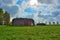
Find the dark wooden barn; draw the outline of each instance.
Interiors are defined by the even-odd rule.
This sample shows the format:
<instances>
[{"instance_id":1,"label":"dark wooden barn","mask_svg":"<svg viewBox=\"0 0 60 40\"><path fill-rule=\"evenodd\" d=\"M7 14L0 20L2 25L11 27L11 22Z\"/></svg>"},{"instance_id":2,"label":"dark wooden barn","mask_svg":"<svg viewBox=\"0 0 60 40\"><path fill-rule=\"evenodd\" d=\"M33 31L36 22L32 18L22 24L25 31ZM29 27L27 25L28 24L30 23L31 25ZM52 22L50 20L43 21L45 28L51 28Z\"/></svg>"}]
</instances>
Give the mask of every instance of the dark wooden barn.
<instances>
[{"instance_id":1,"label":"dark wooden barn","mask_svg":"<svg viewBox=\"0 0 60 40\"><path fill-rule=\"evenodd\" d=\"M16 18L12 20L12 25L18 25L29 26L34 25L34 20L33 19L23 18Z\"/></svg>"}]
</instances>

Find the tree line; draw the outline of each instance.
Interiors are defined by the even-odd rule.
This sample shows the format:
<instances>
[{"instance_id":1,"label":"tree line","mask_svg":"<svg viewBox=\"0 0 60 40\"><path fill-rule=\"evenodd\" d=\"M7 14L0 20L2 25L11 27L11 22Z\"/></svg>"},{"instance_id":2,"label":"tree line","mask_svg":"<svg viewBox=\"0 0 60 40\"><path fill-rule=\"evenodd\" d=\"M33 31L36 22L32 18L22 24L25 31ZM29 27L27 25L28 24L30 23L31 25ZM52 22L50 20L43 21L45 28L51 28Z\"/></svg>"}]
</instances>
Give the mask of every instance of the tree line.
<instances>
[{"instance_id":1,"label":"tree line","mask_svg":"<svg viewBox=\"0 0 60 40\"><path fill-rule=\"evenodd\" d=\"M4 25L2 24L7 25L11 24L10 23L10 15L6 10L5 13L1 7L0 10L0 25Z\"/></svg>"}]
</instances>

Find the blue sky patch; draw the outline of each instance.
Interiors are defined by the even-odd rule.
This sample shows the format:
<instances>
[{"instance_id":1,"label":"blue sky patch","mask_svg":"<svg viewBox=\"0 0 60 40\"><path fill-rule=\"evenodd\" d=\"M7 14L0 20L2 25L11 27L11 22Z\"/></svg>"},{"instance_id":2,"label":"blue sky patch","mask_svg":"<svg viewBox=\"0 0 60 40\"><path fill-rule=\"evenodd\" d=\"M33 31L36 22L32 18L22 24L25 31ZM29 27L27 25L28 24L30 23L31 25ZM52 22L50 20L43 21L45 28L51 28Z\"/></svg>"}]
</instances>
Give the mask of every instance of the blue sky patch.
<instances>
[{"instance_id":1,"label":"blue sky patch","mask_svg":"<svg viewBox=\"0 0 60 40\"><path fill-rule=\"evenodd\" d=\"M17 4L21 5L23 1L24 0L17 0L19 1L15 4Z\"/></svg>"},{"instance_id":2,"label":"blue sky patch","mask_svg":"<svg viewBox=\"0 0 60 40\"><path fill-rule=\"evenodd\" d=\"M36 12L34 9L30 8L27 8L23 11L27 13L32 13L32 14Z\"/></svg>"},{"instance_id":3,"label":"blue sky patch","mask_svg":"<svg viewBox=\"0 0 60 40\"><path fill-rule=\"evenodd\" d=\"M28 0L17 0L19 1L15 4L21 5L23 1L26 2L30 1Z\"/></svg>"}]
</instances>

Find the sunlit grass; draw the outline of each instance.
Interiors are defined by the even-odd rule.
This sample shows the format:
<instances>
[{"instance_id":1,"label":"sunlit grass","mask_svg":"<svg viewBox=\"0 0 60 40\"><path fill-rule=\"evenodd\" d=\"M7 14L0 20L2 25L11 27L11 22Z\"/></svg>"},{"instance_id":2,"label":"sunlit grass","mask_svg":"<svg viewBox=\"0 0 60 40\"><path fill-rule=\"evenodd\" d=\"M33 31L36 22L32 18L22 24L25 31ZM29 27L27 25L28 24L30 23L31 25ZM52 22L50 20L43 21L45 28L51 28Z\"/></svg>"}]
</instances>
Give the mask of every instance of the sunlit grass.
<instances>
[{"instance_id":1,"label":"sunlit grass","mask_svg":"<svg viewBox=\"0 0 60 40\"><path fill-rule=\"evenodd\" d=\"M45 26L10 26L0 25L0 40L60 40L60 26L58 25L56 25L54 26L55 25L51 26L53 25L49 26L51 25Z\"/></svg>"}]
</instances>

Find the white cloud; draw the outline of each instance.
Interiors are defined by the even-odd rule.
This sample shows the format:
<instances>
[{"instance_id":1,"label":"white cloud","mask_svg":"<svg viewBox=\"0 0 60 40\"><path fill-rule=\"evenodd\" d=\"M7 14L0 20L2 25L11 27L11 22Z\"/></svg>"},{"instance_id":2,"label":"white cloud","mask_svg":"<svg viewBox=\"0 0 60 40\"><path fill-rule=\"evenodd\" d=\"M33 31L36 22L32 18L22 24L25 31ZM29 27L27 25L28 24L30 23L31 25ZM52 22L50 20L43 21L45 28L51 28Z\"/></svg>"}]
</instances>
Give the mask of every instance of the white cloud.
<instances>
[{"instance_id":1,"label":"white cloud","mask_svg":"<svg viewBox=\"0 0 60 40\"><path fill-rule=\"evenodd\" d=\"M47 4L57 4L57 0L36 0L40 3Z\"/></svg>"},{"instance_id":2,"label":"white cloud","mask_svg":"<svg viewBox=\"0 0 60 40\"><path fill-rule=\"evenodd\" d=\"M37 0L30 0L30 5L34 5L38 4Z\"/></svg>"},{"instance_id":3,"label":"white cloud","mask_svg":"<svg viewBox=\"0 0 60 40\"><path fill-rule=\"evenodd\" d=\"M18 0L2 0L1 3L2 1L2 5L12 6L15 5Z\"/></svg>"},{"instance_id":4,"label":"white cloud","mask_svg":"<svg viewBox=\"0 0 60 40\"><path fill-rule=\"evenodd\" d=\"M36 8L28 3L30 2L25 3L27 2L23 2L19 7L19 11L17 15L20 17L26 17L27 15L31 15L33 14L28 14L23 10L27 8L31 8L35 9Z\"/></svg>"},{"instance_id":5,"label":"white cloud","mask_svg":"<svg viewBox=\"0 0 60 40\"><path fill-rule=\"evenodd\" d=\"M59 12L60 10L59 10L55 7L59 4L57 0L37 0L33 1L35 0L31 0L28 2L23 1L21 5L16 4L18 0L0 0L1 6L0 7L1 7L7 11L10 12L11 16L11 20L12 19L16 17L26 17L28 15L32 16L32 17L35 21L36 23L41 22L51 21L55 21L60 20L58 17L60 17L60 16L55 17L51 17L53 16L52 13L53 12L58 10ZM25 8L29 8L29 7L37 11L36 13L32 14L28 14L25 12L24 11ZM41 14L38 13L41 11ZM38 16L39 14L40 16L41 17ZM45 19L46 16L47 19ZM49 14L48 15L48 13L49 13ZM60 14L59 13L59 15L60 15ZM13 16L13 17L12 18L12 16Z\"/></svg>"},{"instance_id":6,"label":"white cloud","mask_svg":"<svg viewBox=\"0 0 60 40\"><path fill-rule=\"evenodd\" d=\"M14 18L17 13L19 9L19 6L15 3L19 0L0 0L0 5L1 3L0 8L3 8L4 10L9 12L11 17L11 20Z\"/></svg>"},{"instance_id":7,"label":"white cloud","mask_svg":"<svg viewBox=\"0 0 60 40\"><path fill-rule=\"evenodd\" d=\"M53 2L48 4L46 3L42 3L43 5L42 4L41 6L41 1L39 5L33 5L35 6L35 10L38 12L34 14L34 19L37 24L40 20L41 23L44 19L44 22L48 21L47 22L51 21L51 22L55 21L55 22L59 20L60 20L57 16L57 18L53 17L51 17L56 14L51 13L55 11L60 11L58 9L56 10L55 6L56 7L58 5L57 0L53 0ZM46 6L48 7L44 9L45 8L41 8L45 6ZM39 12L39 11L43 12L40 14L38 14ZM40 15L41 16L43 17L38 17L38 15ZM47 19L44 18L44 15L46 17ZM50 12L50 14L47 13ZM46 16L47 14L48 16ZM57 15L58 15L58 14L57 13ZM59 15L60 15L60 14L59 13ZM49 18L47 18L47 17L48 17ZM41 20L42 20L42 21L41 22ZM52 14L53 14L53 15L52 15ZM49 16L49 15L50 15L50 16Z\"/></svg>"}]
</instances>

